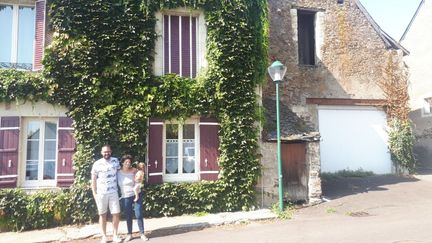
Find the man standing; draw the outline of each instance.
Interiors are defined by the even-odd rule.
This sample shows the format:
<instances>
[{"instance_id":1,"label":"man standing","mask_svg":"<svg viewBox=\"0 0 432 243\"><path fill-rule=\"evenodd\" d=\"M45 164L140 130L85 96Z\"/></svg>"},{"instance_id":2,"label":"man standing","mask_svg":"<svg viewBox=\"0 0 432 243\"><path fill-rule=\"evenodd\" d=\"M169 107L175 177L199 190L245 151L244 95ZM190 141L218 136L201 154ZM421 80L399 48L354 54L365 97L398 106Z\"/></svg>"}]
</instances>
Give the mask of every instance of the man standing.
<instances>
[{"instance_id":1,"label":"man standing","mask_svg":"<svg viewBox=\"0 0 432 243\"><path fill-rule=\"evenodd\" d=\"M106 243L107 240L106 235L107 213L108 208L112 215L113 231L113 242L120 242L123 240L117 235L120 216L120 207L117 189L117 176L116 178L117 171L120 167L118 159L111 156L111 146L107 144L102 147L101 152L102 158L93 163L91 174L91 185L94 198L97 206L99 217L99 223L102 233L101 243Z\"/></svg>"}]
</instances>

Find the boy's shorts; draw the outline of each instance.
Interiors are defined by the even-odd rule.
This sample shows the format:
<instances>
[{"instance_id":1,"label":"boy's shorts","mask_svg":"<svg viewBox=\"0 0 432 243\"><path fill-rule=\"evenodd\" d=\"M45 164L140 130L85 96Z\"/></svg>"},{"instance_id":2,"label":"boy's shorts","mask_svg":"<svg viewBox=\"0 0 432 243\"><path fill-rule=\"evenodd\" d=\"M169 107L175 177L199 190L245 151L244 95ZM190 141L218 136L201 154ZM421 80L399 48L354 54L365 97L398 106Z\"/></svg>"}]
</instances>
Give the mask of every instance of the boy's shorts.
<instances>
[{"instance_id":1,"label":"boy's shorts","mask_svg":"<svg viewBox=\"0 0 432 243\"><path fill-rule=\"evenodd\" d=\"M118 194L117 192L113 192L115 193L103 194L97 194L95 199L98 210L98 215L106 214L108 209L108 207L111 214L116 214L120 213L120 206Z\"/></svg>"}]
</instances>

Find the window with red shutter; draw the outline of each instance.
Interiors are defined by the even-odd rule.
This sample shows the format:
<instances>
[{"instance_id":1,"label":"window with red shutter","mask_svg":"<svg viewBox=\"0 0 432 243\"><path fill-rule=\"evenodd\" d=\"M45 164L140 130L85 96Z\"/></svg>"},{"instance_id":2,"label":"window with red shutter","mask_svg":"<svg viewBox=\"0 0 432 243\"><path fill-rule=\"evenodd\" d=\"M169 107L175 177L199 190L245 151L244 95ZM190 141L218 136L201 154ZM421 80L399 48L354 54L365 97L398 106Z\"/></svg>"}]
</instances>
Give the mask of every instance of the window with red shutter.
<instances>
[{"instance_id":1,"label":"window with red shutter","mask_svg":"<svg viewBox=\"0 0 432 243\"><path fill-rule=\"evenodd\" d=\"M34 51L33 70L38 70L42 68L42 60L44 51L45 33L45 14L46 10L45 1L37 1L36 4L36 8L35 29L34 40L35 42L34 47Z\"/></svg>"},{"instance_id":2,"label":"window with red shutter","mask_svg":"<svg viewBox=\"0 0 432 243\"><path fill-rule=\"evenodd\" d=\"M14 3L0 3L0 28L1 32L0 39L0 68L15 68L29 70L35 69L33 68L34 57L35 23L37 24L37 11L35 5L28 5L22 4L17 1ZM40 2L37 2L36 6L40 5ZM41 37L43 40L43 32Z\"/></svg>"},{"instance_id":3,"label":"window with red shutter","mask_svg":"<svg viewBox=\"0 0 432 243\"><path fill-rule=\"evenodd\" d=\"M17 186L18 168L18 155L19 147L20 117L1 117L0 122L0 184L0 188L12 188Z\"/></svg>"},{"instance_id":4,"label":"window with red shutter","mask_svg":"<svg viewBox=\"0 0 432 243\"><path fill-rule=\"evenodd\" d=\"M196 76L197 66L197 35L198 23L197 25L198 18L194 16L168 15L163 15L163 43L164 63L163 67L164 69L163 74L171 73L175 73L181 76L193 78Z\"/></svg>"}]
</instances>

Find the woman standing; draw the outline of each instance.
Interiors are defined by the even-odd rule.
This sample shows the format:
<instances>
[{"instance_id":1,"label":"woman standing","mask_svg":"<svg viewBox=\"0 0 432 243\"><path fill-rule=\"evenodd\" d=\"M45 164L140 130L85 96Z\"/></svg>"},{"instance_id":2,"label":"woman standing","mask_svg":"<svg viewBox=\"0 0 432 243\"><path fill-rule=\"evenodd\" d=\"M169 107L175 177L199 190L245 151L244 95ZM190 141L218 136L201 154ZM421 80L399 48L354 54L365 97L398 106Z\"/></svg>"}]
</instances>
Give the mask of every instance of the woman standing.
<instances>
[{"instance_id":1,"label":"woman standing","mask_svg":"<svg viewBox=\"0 0 432 243\"><path fill-rule=\"evenodd\" d=\"M124 241L130 241L132 238L132 229L133 215L133 211L135 211L135 215L141 235L141 240L147 241L148 239L144 234L144 226L142 210L143 198L142 191L139 195L138 201L134 202L135 197L134 190L134 178L137 171L136 169L132 167L132 163L133 157L130 155L124 155L121 160L121 169L117 173L117 179L121 192L121 204L123 208L126 217L127 227L128 234Z\"/></svg>"}]
</instances>

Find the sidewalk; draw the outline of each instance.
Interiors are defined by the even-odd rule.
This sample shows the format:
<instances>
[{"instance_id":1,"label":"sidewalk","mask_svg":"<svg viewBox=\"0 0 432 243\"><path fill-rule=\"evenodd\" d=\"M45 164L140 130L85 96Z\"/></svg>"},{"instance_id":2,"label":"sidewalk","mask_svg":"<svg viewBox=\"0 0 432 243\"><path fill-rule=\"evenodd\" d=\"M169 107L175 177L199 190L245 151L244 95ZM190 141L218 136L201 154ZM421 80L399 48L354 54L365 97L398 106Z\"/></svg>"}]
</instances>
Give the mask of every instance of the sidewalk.
<instances>
[{"instance_id":1,"label":"sidewalk","mask_svg":"<svg viewBox=\"0 0 432 243\"><path fill-rule=\"evenodd\" d=\"M196 216L188 215L172 217L154 218L144 220L146 234L158 235L159 236L172 234L176 232L183 232L195 230L226 224L231 224L239 222L274 219L278 217L268 209L259 210L246 212L230 212L214 214L210 214L203 216ZM48 229L19 232L12 232L0 233L0 242L41 242L64 241L68 241L100 236L99 224L95 224L80 226L66 226ZM119 227L119 233L123 235L127 233L125 221L121 221ZM112 225L108 222L107 229L107 234L112 236ZM133 224L133 231L138 232L136 221Z\"/></svg>"}]
</instances>

